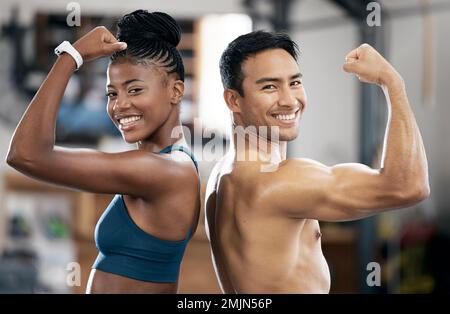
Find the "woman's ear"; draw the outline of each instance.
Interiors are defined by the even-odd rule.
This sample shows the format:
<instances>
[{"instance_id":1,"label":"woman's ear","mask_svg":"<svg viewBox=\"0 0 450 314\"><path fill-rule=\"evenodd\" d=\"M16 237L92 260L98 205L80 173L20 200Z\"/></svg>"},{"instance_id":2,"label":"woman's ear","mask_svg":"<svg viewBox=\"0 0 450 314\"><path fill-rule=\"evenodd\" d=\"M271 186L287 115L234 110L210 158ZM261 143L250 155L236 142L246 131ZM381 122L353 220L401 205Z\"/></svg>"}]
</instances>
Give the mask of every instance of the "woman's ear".
<instances>
[{"instance_id":1,"label":"woman's ear","mask_svg":"<svg viewBox=\"0 0 450 314\"><path fill-rule=\"evenodd\" d=\"M171 99L171 103L174 104L179 104L181 101L183 97L184 93L184 88L185 86L183 81L179 80L174 80L172 85L171 92L172 92Z\"/></svg>"},{"instance_id":2,"label":"woman's ear","mask_svg":"<svg viewBox=\"0 0 450 314\"><path fill-rule=\"evenodd\" d=\"M241 97L237 91L232 89L225 89L223 93L223 96L226 103L228 107L233 113L240 112L241 112L241 108L240 107L241 103L240 98L241 100Z\"/></svg>"}]
</instances>

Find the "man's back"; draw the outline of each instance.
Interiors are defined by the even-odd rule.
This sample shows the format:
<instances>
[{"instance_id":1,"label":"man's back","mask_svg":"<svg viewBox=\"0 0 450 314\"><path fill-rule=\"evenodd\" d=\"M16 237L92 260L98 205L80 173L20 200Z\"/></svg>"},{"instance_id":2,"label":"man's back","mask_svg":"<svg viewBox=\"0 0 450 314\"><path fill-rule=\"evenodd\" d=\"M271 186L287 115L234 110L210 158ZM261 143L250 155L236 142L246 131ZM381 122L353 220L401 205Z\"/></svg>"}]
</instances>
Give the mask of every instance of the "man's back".
<instances>
[{"instance_id":1,"label":"man's back","mask_svg":"<svg viewBox=\"0 0 450 314\"><path fill-rule=\"evenodd\" d=\"M276 177L281 173L261 172L259 162L235 162L233 156L228 155L218 163L211 174L206 193L206 209L208 233L210 238L214 262L223 291L227 293L329 293L330 277L328 267L321 250L320 231L317 220L296 218L287 216L269 204L268 199L277 197L273 192L272 186L276 183ZM280 172L284 166L280 164Z\"/></svg>"}]
</instances>

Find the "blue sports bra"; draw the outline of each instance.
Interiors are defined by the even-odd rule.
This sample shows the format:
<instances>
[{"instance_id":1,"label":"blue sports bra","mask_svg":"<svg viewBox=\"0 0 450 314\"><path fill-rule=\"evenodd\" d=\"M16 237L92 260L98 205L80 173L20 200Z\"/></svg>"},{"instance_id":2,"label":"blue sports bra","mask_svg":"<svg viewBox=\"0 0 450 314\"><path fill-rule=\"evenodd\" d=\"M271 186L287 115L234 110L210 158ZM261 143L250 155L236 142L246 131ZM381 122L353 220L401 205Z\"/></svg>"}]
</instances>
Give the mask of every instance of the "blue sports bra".
<instances>
[{"instance_id":1,"label":"blue sports bra","mask_svg":"<svg viewBox=\"0 0 450 314\"><path fill-rule=\"evenodd\" d=\"M162 240L142 230L130 217L122 195L116 194L100 218L95 229L95 241L99 254L91 268L143 281L156 282L177 282L178 278L181 261L187 244L191 236L193 229L192 224L187 235L184 240L176 241ZM161 154L170 152L174 150L182 151L189 155L193 161L198 173L198 164L193 154L186 147L173 145L166 148L159 152Z\"/></svg>"}]
</instances>

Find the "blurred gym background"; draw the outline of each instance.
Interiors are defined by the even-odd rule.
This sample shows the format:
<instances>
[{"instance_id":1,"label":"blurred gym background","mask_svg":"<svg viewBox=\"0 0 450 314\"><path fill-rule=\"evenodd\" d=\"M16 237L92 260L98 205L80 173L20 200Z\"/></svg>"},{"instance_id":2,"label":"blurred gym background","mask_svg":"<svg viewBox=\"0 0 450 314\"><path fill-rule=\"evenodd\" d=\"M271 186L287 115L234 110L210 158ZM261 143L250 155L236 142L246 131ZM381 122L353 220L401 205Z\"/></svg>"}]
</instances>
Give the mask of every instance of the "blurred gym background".
<instances>
[{"instance_id":1,"label":"blurred gym background","mask_svg":"<svg viewBox=\"0 0 450 314\"><path fill-rule=\"evenodd\" d=\"M386 121L386 104L379 88L362 83L342 70L345 55L363 42L370 43L388 59L404 77L410 102L423 136L428 158L431 189L431 198L413 207L384 213L372 218L347 223L322 223L324 254L330 266L332 282L331 293L429 293L450 291L450 125L447 121L450 117L450 0L385 0L373 2L365 0L173 0L169 1L143 0L116 1L2 0L0 6L0 195L0 293L84 293L89 272L97 253L93 239L95 223L112 196L84 193L42 183L25 177L7 166L5 159L11 136L21 116L55 60L53 49L63 40L74 41L94 27L102 24L114 32L117 18L136 9L167 12L178 20L183 30L180 46L186 68L186 93L182 106L182 122L191 131L193 152L200 152L203 145L211 140L211 132L224 136L230 121L223 101L217 60L225 46L238 35L257 29L285 31L299 44L302 52L300 64L310 105L301 121L300 137L288 146L289 156L314 158L328 165L345 162L360 162L378 168ZM56 130L58 145L94 148L105 151L118 151L128 149L106 114L105 73L108 60L104 58L84 65L71 79L62 103ZM180 276L180 293L220 293L214 274L202 218L197 231L186 252ZM214 161L201 160L201 180L205 184ZM379 268L379 282L373 280ZM202 121L200 128L193 121Z\"/></svg>"}]
</instances>

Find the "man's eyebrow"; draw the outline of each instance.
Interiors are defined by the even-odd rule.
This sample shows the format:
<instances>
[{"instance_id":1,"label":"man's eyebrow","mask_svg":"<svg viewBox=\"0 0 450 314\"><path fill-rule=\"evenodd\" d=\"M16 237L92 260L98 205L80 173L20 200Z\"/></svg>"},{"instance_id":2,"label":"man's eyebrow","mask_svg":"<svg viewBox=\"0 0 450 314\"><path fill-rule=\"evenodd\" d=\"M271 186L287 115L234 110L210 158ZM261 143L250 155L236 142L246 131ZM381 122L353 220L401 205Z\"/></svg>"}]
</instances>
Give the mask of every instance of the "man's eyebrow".
<instances>
[{"instance_id":1,"label":"man's eyebrow","mask_svg":"<svg viewBox=\"0 0 450 314\"><path fill-rule=\"evenodd\" d=\"M143 82L145 81L138 79L130 79L125 81L120 85L124 86L128 84L136 81ZM114 87L113 85L109 84L108 83L107 87Z\"/></svg>"},{"instance_id":2,"label":"man's eyebrow","mask_svg":"<svg viewBox=\"0 0 450 314\"><path fill-rule=\"evenodd\" d=\"M259 84L267 82L278 82L282 80L280 78L270 77L264 77L259 79L254 83ZM291 80L304 77L302 73L297 73L293 75L289 78Z\"/></svg>"}]
</instances>

